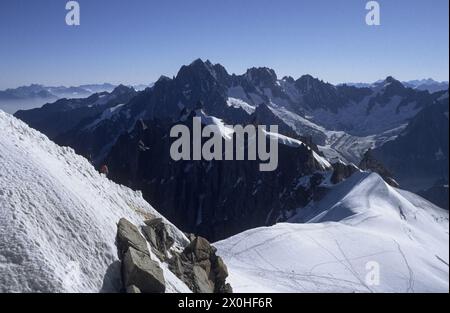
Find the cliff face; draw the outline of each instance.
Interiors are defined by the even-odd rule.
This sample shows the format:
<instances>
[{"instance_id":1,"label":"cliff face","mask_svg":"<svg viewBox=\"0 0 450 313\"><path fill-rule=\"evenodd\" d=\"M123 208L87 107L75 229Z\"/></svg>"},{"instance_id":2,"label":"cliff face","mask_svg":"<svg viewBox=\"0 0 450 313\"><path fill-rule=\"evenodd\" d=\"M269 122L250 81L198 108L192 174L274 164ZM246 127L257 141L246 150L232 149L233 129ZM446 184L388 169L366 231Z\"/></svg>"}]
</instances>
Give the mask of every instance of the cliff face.
<instances>
[{"instance_id":1,"label":"cliff face","mask_svg":"<svg viewBox=\"0 0 450 313\"><path fill-rule=\"evenodd\" d=\"M373 151L373 156L384 164L391 172L402 188L415 192L428 189L434 186L439 181L443 181L448 182L449 165L449 104L447 96L425 108L415 117L411 121L406 129L394 140L387 143Z\"/></svg>"},{"instance_id":2,"label":"cliff face","mask_svg":"<svg viewBox=\"0 0 450 313\"><path fill-rule=\"evenodd\" d=\"M106 159L113 180L143 191L144 197L184 231L198 234L212 241L224 238L250 228L273 224L290 211L305 205L312 199L316 187L323 180L325 171L329 169L326 161L311 149L299 141L292 139L295 144L289 145L279 142L278 154L279 162L277 169L272 172L260 172L260 161L173 161L170 156L170 147L173 140L168 136L170 123L149 121L138 123L134 131L119 138ZM303 177L304 185L298 182Z\"/></svg>"}]
</instances>

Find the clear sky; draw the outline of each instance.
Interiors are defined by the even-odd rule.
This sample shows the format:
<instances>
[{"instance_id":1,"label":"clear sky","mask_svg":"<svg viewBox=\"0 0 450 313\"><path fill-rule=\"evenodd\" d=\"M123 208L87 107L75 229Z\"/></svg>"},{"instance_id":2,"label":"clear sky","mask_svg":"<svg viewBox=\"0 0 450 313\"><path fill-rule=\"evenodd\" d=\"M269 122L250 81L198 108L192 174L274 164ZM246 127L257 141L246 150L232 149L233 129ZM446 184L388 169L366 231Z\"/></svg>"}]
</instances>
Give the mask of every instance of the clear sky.
<instances>
[{"instance_id":1,"label":"clear sky","mask_svg":"<svg viewBox=\"0 0 450 313\"><path fill-rule=\"evenodd\" d=\"M279 76L289 75L296 77L307 73L333 83L346 82L371 82L390 75L402 80L432 77L437 80L449 80L449 0L379 0L381 7L381 27L370 27L365 24L366 0L123 0L78 0L81 7L81 26L71 28L65 24L65 0L0 0L0 89L33 83L52 85L72 85L103 82L134 84L154 82L161 74L171 76L176 74L181 65L189 63L197 58L209 59L214 63L221 63L232 73L240 74L251 66L267 66L275 69Z\"/></svg>"}]
</instances>

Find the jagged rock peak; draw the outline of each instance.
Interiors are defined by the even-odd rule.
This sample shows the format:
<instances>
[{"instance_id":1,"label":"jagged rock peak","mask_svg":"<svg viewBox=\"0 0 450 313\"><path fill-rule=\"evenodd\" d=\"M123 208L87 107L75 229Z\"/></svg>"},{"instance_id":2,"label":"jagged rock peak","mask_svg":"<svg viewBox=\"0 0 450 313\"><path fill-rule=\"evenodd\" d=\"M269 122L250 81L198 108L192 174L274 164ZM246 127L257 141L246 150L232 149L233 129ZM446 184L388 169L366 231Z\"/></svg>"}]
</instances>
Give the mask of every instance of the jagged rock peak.
<instances>
[{"instance_id":1,"label":"jagged rock peak","mask_svg":"<svg viewBox=\"0 0 450 313\"><path fill-rule=\"evenodd\" d=\"M190 82L193 78L197 78L203 80L201 81L208 80L216 80L228 76L228 74L223 66L219 64L214 65L208 60L204 61L201 59L195 59L191 64L182 66L179 71L176 77L177 80L183 82Z\"/></svg>"},{"instance_id":2,"label":"jagged rock peak","mask_svg":"<svg viewBox=\"0 0 450 313\"><path fill-rule=\"evenodd\" d=\"M136 90L132 87L129 87L122 84L121 84L114 88L114 89L111 93L114 95L120 95L128 93L134 93L135 91Z\"/></svg>"},{"instance_id":3,"label":"jagged rock peak","mask_svg":"<svg viewBox=\"0 0 450 313\"><path fill-rule=\"evenodd\" d=\"M284 81L292 84L295 83L295 79L291 76L284 76L282 79L282 81Z\"/></svg>"},{"instance_id":4,"label":"jagged rock peak","mask_svg":"<svg viewBox=\"0 0 450 313\"><path fill-rule=\"evenodd\" d=\"M278 79L276 74L274 70L266 67L252 67L246 71L245 76L246 77L248 81L252 82L256 85L265 86L269 86L274 84L277 80Z\"/></svg>"},{"instance_id":5,"label":"jagged rock peak","mask_svg":"<svg viewBox=\"0 0 450 313\"><path fill-rule=\"evenodd\" d=\"M398 82L400 81L396 80L393 76L388 76L387 78L386 76L385 82L389 83Z\"/></svg>"},{"instance_id":6,"label":"jagged rock peak","mask_svg":"<svg viewBox=\"0 0 450 313\"><path fill-rule=\"evenodd\" d=\"M157 81L157 83L160 82L164 82L173 80L169 77L164 75L161 75Z\"/></svg>"},{"instance_id":7,"label":"jagged rock peak","mask_svg":"<svg viewBox=\"0 0 450 313\"><path fill-rule=\"evenodd\" d=\"M388 76L385 80L384 82L384 86L388 87L386 88L400 89L404 89L406 88L401 82L397 80L393 77L392 76Z\"/></svg>"},{"instance_id":8,"label":"jagged rock peak","mask_svg":"<svg viewBox=\"0 0 450 313\"><path fill-rule=\"evenodd\" d=\"M332 86L332 85L325 82L324 81L314 77L312 75L308 74L304 75L302 75L298 80L297 78L296 84L299 88L304 89L309 89L314 88L318 86L323 86L327 85Z\"/></svg>"}]
</instances>

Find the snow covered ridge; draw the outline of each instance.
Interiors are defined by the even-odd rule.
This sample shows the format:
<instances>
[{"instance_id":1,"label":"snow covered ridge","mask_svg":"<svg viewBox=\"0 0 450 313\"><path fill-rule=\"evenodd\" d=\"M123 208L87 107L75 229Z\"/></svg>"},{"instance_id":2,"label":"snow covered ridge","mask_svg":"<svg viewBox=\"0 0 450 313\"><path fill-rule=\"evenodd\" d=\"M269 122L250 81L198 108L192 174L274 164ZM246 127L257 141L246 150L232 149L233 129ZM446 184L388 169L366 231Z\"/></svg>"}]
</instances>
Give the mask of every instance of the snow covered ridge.
<instances>
[{"instance_id":1,"label":"snow covered ridge","mask_svg":"<svg viewBox=\"0 0 450 313\"><path fill-rule=\"evenodd\" d=\"M235 292L445 292L449 292L449 213L443 210L414 194L390 187L376 174L363 173L356 173L345 181L335 186L325 198L301 210L286 223L250 230L214 244L229 268L229 279Z\"/></svg>"},{"instance_id":2,"label":"snow covered ridge","mask_svg":"<svg viewBox=\"0 0 450 313\"><path fill-rule=\"evenodd\" d=\"M86 159L75 154L72 149L58 146L46 137L10 115L0 111L0 286L0 292L95 292L116 290L119 283L116 270L118 258L115 242L118 221L123 217L138 225L142 225L145 218L149 216L162 217L142 197L140 193L114 183L98 173ZM187 286L167 269L167 265L161 264L166 279L166 292L189 292ZM175 240L175 249L179 249L187 244L188 240L181 231L165 220L169 227L169 233Z\"/></svg>"},{"instance_id":3,"label":"snow covered ridge","mask_svg":"<svg viewBox=\"0 0 450 313\"><path fill-rule=\"evenodd\" d=\"M278 144L280 144L294 148L305 147L311 152L313 157L323 171L328 170L332 168L331 164L324 158L319 155L301 141L278 133L278 125L226 125L222 119L207 114L202 110L196 110L192 119L193 133L191 136L189 127L184 124L176 124L170 129L170 138L177 138L172 144L170 151L171 158L176 161L191 159L191 138L195 138L192 149L193 153L193 159L198 160L203 159L208 161L225 159L229 161L233 160L238 161L245 160L245 145L247 145L247 154L253 156L248 159L256 160L257 156L261 162L268 162L260 164L259 169L264 172L277 170L278 164ZM201 138L209 138L202 148L201 146ZM183 123L187 121L186 113L182 118ZM267 138L270 143L268 151L267 147ZM234 150L236 147L236 158L234 158ZM245 144L246 135L248 139L248 144ZM222 138L226 141L223 148ZM210 152L212 146L215 152ZM196 139L199 144L194 144ZM201 125L205 126L202 131ZM267 126L270 130L265 130Z\"/></svg>"}]
</instances>

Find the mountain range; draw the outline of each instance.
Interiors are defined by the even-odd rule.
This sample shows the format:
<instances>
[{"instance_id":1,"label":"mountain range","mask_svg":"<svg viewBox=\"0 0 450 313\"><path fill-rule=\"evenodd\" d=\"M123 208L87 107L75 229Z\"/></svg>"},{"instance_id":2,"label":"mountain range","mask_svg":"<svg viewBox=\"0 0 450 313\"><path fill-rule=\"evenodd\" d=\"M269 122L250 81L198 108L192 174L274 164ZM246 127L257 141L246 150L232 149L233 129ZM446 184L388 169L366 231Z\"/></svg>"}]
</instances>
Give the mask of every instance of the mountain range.
<instances>
[{"instance_id":1,"label":"mountain range","mask_svg":"<svg viewBox=\"0 0 450 313\"><path fill-rule=\"evenodd\" d=\"M109 83L105 83L101 84L88 84L77 86L65 87L67 86L59 86L55 87L36 84L32 84L28 86L23 86L4 90L0 90L0 100L23 100L35 98L49 99L68 98L80 98L87 97L95 93L110 92L117 86ZM136 90L142 90L151 86L151 84L146 85L142 84L130 86Z\"/></svg>"},{"instance_id":2,"label":"mountain range","mask_svg":"<svg viewBox=\"0 0 450 313\"><path fill-rule=\"evenodd\" d=\"M285 222L268 227L254 228L210 245L200 237L183 233L143 199L142 193L117 184L98 172L85 158L75 153L71 148L58 146L42 134L10 115L0 111L0 204L3 213L0 222L0 292L152 292L157 285L159 292L210 292L211 277L227 279L229 288L238 293L247 292L448 292L448 228L449 218L448 213L416 195L388 185L378 174L366 172L353 168L353 174L339 175L342 180L328 179L315 184L323 190L307 206L293 210ZM303 187L312 183L312 179L303 179L297 183ZM219 265L213 266L205 256L214 259ZM161 244L167 249L167 256L161 254ZM128 251L125 257L120 253L125 246ZM189 262L194 262L190 271Z\"/></svg>"},{"instance_id":3,"label":"mountain range","mask_svg":"<svg viewBox=\"0 0 450 313\"><path fill-rule=\"evenodd\" d=\"M69 87L63 86L46 86L38 84L32 84L28 86L23 86L4 90L0 90L0 109L10 113L14 113L18 110L23 109L29 109L42 106L44 104L65 98L69 99L84 98L88 97L95 93L110 92L117 86L107 83L101 84L86 84L78 86L73 86ZM132 86L136 90L143 90L151 86L151 84L146 85L141 84Z\"/></svg>"},{"instance_id":4,"label":"mountain range","mask_svg":"<svg viewBox=\"0 0 450 313\"><path fill-rule=\"evenodd\" d=\"M39 85L40 84L32 84L28 86L23 86L0 91L0 100L23 100L35 98L49 99L47 100L62 98L78 98L87 97L94 93L101 92L111 92L115 86L111 84L106 83L104 84L96 84L76 86L71 87L59 86L55 87Z\"/></svg>"},{"instance_id":5,"label":"mountain range","mask_svg":"<svg viewBox=\"0 0 450 313\"><path fill-rule=\"evenodd\" d=\"M229 74L223 66L199 59L181 68L175 78L162 77L151 87L139 92L125 86L119 86L109 93L99 93L83 99L63 99L32 110L18 111L15 115L59 144L72 147L78 153L86 157L97 167L106 164L109 169L109 177L115 181L143 192L144 198L155 206L165 216L184 231L199 234L213 241L223 239L245 230L288 220L296 210L307 206L327 193L326 183L336 184L354 174L367 151L372 150L393 176L388 180L415 192L433 187L439 181L448 181L448 145L443 142L448 138L448 91L431 92L408 87L391 76L369 87L358 87L346 85L335 86L308 75L295 79L291 77L278 78L274 70L267 68L251 68L241 75ZM191 128L188 117L201 116L205 126L212 122L218 127L225 125L278 125L281 135L276 139L280 142L279 166L275 172L260 173L255 161L232 162L223 161L199 162L187 161L175 162L170 159L168 150L172 141L167 135L174 124L184 124ZM399 147L394 154L388 151L398 142ZM434 129L427 127L430 120L437 125ZM447 128L441 129L439 125L446 122ZM421 179L420 185L411 178Z\"/></svg>"},{"instance_id":6,"label":"mountain range","mask_svg":"<svg viewBox=\"0 0 450 313\"><path fill-rule=\"evenodd\" d=\"M441 82L433 80L431 77L427 79L423 79L406 81L402 81L403 85L410 88L420 90L425 90L431 93L440 91L444 90L448 90L449 86L449 83L445 81ZM366 87L372 87L383 81L379 80L374 83L343 83L346 85L353 86L361 88Z\"/></svg>"}]
</instances>

